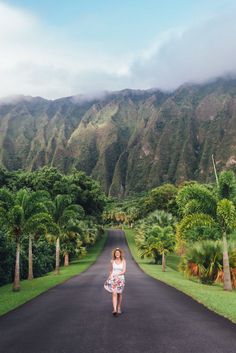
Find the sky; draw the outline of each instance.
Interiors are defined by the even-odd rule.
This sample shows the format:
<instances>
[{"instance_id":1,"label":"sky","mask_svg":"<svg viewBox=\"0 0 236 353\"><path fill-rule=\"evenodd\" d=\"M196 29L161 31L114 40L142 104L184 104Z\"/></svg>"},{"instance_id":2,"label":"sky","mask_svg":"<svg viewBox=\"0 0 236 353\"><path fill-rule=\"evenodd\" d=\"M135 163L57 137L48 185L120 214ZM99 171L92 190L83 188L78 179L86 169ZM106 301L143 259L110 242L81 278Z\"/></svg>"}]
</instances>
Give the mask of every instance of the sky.
<instances>
[{"instance_id":1,"label":"sky","mask_svg":"<svg viewBox=\"0 0 236 353\"><path fill-rule=\"evenodd\" d=\"M185 83L201 83L225 75L234 75L236 71L236 0L82 0L0 0L0 97L14 96L23 94L51 99L74 95L93 96L105 91L113 91L127 88L138 89L158 88L164 90L172 90Z\"/></svg>"}]
</instances>

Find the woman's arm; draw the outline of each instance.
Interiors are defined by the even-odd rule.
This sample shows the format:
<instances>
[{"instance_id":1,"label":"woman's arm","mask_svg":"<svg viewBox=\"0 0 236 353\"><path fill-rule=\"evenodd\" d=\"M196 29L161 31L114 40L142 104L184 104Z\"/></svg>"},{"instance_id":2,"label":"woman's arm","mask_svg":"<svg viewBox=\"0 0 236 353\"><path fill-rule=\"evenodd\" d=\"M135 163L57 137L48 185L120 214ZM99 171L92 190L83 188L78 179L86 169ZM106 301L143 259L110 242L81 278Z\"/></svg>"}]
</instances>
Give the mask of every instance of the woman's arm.
<instances>
[{"instance_id":1,"label":"woman's arm","mask_svg":"<svg viewBox=\"0 0 236 353\"><path fill-rule=\"evenodd\" d=\"M113 270L113 262L111 259L109 269L109 277L111 277Z\"/></svg>"},{"instance_id":2,"label":"woman's arm","mask_svg":"<svg viewBox=\"0 0 236 353\"><path fill-rule=\"evenodd\" d=\"M123 260L123 271L122 271L118 274L121 275L125 274L126 270L126 260Z\"/></svg>"}]
</instances>

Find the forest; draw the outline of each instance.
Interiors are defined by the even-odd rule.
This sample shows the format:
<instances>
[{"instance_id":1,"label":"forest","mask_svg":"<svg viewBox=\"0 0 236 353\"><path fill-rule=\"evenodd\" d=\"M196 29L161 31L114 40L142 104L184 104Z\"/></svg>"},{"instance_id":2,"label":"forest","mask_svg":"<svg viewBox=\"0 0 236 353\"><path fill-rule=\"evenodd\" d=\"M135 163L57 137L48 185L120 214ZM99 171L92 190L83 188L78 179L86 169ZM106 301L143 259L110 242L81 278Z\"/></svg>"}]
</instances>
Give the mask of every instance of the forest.
<instances>
[{"instance_id":1,"label":"forest","mask_svg":"<svg viewBox=\"0 0 236 353\"><path fill-rule=\"evenodd\" d=\"M56 168L44 167L32 172L21 170L10 172L1 167L0 172L0 286L13 281L13 291L20 291L20 279L32 279L43 275L55 268L55 273L59 273L61 264L68 266L71 259L85 257L87 250L103 235L102 214L106 201L106 197L98 183L84 173L75 171L68 175L61 174Z\"/></svg>"}]
</instances>

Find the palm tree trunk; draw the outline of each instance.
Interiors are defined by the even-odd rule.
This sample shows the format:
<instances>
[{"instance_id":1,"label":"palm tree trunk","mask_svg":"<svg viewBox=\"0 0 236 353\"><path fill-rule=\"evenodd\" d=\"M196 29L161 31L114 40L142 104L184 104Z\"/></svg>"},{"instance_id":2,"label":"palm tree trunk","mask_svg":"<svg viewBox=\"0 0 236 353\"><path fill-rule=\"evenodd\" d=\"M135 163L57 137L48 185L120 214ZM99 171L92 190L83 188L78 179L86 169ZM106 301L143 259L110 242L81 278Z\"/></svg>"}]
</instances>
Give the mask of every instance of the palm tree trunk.
<instances>
[{"instance_id":1,"label":"palm tree trunk","mask_svg":"<svg viewBox=\"0 0 236 353\"><path fill-rule=\"evenodd\" d=\"M162 256L162 271L165 272L166 270L166 263L165 258L165 254L163 251Z\"/></svg>"},{"instance_id":2,"label":"palm tree trunk","mask_svg":"<svg viewBox=\"0 0 236 353\"><path fill-rule=\"evenodd\" d=\"M65 253L64 258L64 266L69 266L69 254L67 253Z\"/></svg>"},{"instance_id":3,"label":"palm tree trunk","mask_svg":"<svg viewBox=\"0 0 236 353\"><path fill-rule=\"evenodd\" d=\"M223 236L223 264L224 282L224 290L230 291L232 290L232 286L230 270L229 262L228 249L226 234L224 231Z\"/></svg>"},{"instance_id":4,"label":"palm tree trunk","mask_svg":"<svg viewBox=\"0 0 236 353\"><path fill-rule=\"evenodd\" d=\"M28 257L28 280L32 280L33 278L33 262L32 245L32 238L30 234L29 238L29 242Z\"/></svg>"},{"instance_id":5,"label":"palm tree trunk","mask_svg":"<svg viewBox=\"0 0 236 353\"><path fill-rule=\"evenodd\" d=\"M154 258L155 264L157 264L159 259L159 255L158 257L159 253L158 252L154 250Z\"/></svg>"},{"instance_id":6,"label":"palm tree trunk","mask_svg":"<svg viewBox=\"0 0 236 353\"><path fill-rule=\"evenodd\" d=\"M13 286L13 291L19 291L20 289L20 243L21 242L17 241L16 246L16 255L15 268L15 272Z\"/></svg>"},{"instance_id":7,"label":"palm tree trunk","mask_svg":"<svg viewBox=\"0 0 236 353\"><path fill-rule=\"evenodd\" d=\"M60 238L58 237L56 241L56 264L55 273L58 274L59 274L60 270L59 272L60 260Z\"/></svg>"}]
</instances>

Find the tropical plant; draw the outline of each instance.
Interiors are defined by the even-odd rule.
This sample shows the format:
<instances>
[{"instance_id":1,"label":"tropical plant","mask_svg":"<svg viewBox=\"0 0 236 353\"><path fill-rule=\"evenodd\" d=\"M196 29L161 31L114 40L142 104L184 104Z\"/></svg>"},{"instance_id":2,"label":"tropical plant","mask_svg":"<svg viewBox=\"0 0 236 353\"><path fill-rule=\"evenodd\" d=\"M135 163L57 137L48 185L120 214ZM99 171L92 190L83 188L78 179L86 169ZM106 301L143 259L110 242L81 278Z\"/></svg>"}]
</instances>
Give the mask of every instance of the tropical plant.
<instances>
[{"instance_id":1,"label":"tropical plant","mask_svg":"<svg viewBox=\"0 0 236 353\"><path fill-rule=\"evenodd\" d=\"M223 266L222 261L222 242L218 241L206 240L204 241L198 242L191 244L182 258L179 267L182 272L188 276L197 276L203 284L212 284L216 279L218 275L219 271L221 271Z\"/></svg>"},{"instance_id":2,"label":"tropical plant","mask_svg":"<svg viewBox=\"0 0 236 353\"><path fill-rule=\"evenodd\" d=\"M12 281L12 269L14 268L15 262L15 246L13 239L9 235L6 230L7 229L4 230L2 226L1 228L0 235L0 286L10 282Z\"/></svg>"},{"instance_id":3,"label":"tropical plant","mask_svg":"<svg viewBox=\"0 0 236 353\"><path fill-rule=\"evenodd\" d=\"M64 175L55 168L45 167L32 171L26 171L20 170L12 172L8 172L4 168L0 168L0 186L7 190L11 197L9 198L11 205L8 205L7 198L4 197L3 192L0 202L0 227L1 231L0 236L0 284L9 283L14 277L13 268L17 262L12 267L13 260L16 256L13 253L19 252L20 260L20 278L32 278L33 275L38 276L52 270L52 252L54 252L55 234L60 234L61 237L65 236L67 230L55 225L55 206L53 201L59 194L67 195L70 200L71 204L77 205L76 217L83 220L86 213L86 219L93 217L93 226L90 221L85 221L85 229L83 233L83 240L78 238L75 251L76 255L85 253L85 247L94 242L98 233L98 228L95 224L100 222L103 209L107 200L98 183L93 180L81 172L74 170L68 175ZM17 206L16 197L18 193L22 189L26 190L28 196L22 194L22 201L24 205L27 204L27 209L21 213L22 204L17 203L20 208L16 207L11 213L12 206ZM16 231L12 226L13 218L19 223L18 232L18 236L14 235ZM54 239L53 245L47 241L50 237ZM34 218L30 219L34 213ZM28 203L28 198L31 198ZM69 216L67 212L68 220Z\"/></svg>"},{"instance_id":4,"label":"tropical plant","mask_svg":"<svg viewBox=\"0 0 236 353\"><path fill-rule=\"evenodd\" d=\"M40 236L45 235L49 232L56 233L58 229L52 218L49 213L46 207L47 202L50 200L50 195L47 191L40 191L32 192L25 196L28 207L26 216L26 220L24 229L28 236L29 243L28 250L28 279L32 280L34 276L33 273L33 255L32 246L34 240L38 240Z\"/></svg>"},{"instance_id":5,"label":"tropical plant","mask_svg":"<svg viewBox=\"0 0 236 353\"><path fill-rule=\"evenodd\" d=\"M197 276L203 284L211 284L220 278L224 279L222 275L221 277L223 266L223 253L222 255L223 243L219 240L215 241L209 240L203 240L190 245L189 246L184 256L182 256L179 268L185 275L190 276ZM230 242L228 247L230 268L231 276L236 266L236 244L231 242Z\"/></svg>"},{"instance_id":6,"label":"tropical plant","mask_svg":"<svg viewBox=\"0 0 236 353\"><path fill-rule=\"evenodd\" d=\"M16 251L15 272L13 286L14 291L20 291L20 251L21 239L23 235L30 234L30 232L34 232L43 231L43 224L46 222L50 222L51 218L48 214L40 212L42 209L36 201L40 194L32 194L28 189L20 189L15 195L7 189L3 188L0 191L0 213L1 223L4 223L7 231L12 235L16 245ZM31 275L33 275L32 266L32 239L30 235L29 240L29 270Z\"/></svg>"},{"instance_id":7,"label":"tropical plant","mask_svg":"<svg viewBox=\"0 0 236 353\"><path fill-rule=\"evenodd\" d=\"M182 213L183 218L182 219L177 226L177 234L176 234L178 243L182 246L185 241L186 243L186 231L189 229L201 226L212 227L210 226L217 227L220 231L223 242L223 261L224 283L224 290L232 290L232 286L230 274L227 241L227 235L236 228L236 210L234 205L230 198L235 196L235 177L233 178L226 177L225 171L220 174L219 182L214 190L210 190L205 186L197 184L190 185L182 188L177 197L177 202ZM229 199L222 199L222 195L226 195ZM229 188L229 179L232 185ZM224 184L226 179L226 187Z\"/></svg>"},{"instance_id":8,"label":"tropical plant","mask_svg":"<svg viewBox=\"0 0 236 353\"><path fill-rule=\"evenodd\" d=\"M142 231L136 239L137 245L140 252L141 258L150 257L154 258L155 263L157 264L160 254L162 258L162 270L165 271L166 265L165 256L169 251L173 250L175 241L173 229L171 226L162 227L158 225L156 225L145 231L146 232Z\"/></svg>"},{"instance_id":9,"label":"tropical plant","mask_svg":"<svg viewBox=\"0 0 236 353\"><path fill-rule=\"evenodd\" d=\"M155 211L149 214L149 215L137 222L137 225L141 224L145 224L146 227L149 227L154 225L158 225L162 227L169 226L167 225L174 226L176 222L176 219L172 214L162 210L157 210Z\"/></svg>"},{"instance_id":10,"label":"tropical plant","mask_svg":"<svg viewBox=\"0 0 236 353\"><path fill-rule=\"evenodd\" d=\"M68 195L56 195L54 202L47 202L47 208L49 212L51 212L52 217L54 222L58 227L58 232L56 236L55 235L56 241L56 258L55 273L58 274L60 273L59 269L60 267L60 239L68 230L68 224L75 224L77 220L84 218L84 211L82 206L72 203L73 202L72 198Z\"/></svg>"},{"instance_id":11,"label":"tropical plant","mask_svg":"<svg viewBox=\"0 0 236 353\"><path fill-rule=\"evenodd\" d=\"M222 199L228 199L232 201L234 201L234 200L236 196L236 181L235 176L233 171L229 170L228 170L220 173L218 183L218 194L221 200Z\"/></svg>"},{"instance_id":12,"label":"tropical plant","mask_svg":"<svg viewBox=\"0 0 236 353\"><path fill-rule=\"evenodd\" d=\"M131 228L133 227L134 222L138 219L140 215L140 211L137 207L133 206L129 208L128 208L126 212L126 221Z\"/></svg>"},{"instance_id":13,"label":"tropical plant","mask_svg":"<svg viewBox=\"0 0 236 353\"><path fill-rule=\"evenodd\" d=\"M145 200L144 205L148 212L153 211L157 209L162 210L176 214L177 212L176 196L178 191L177 187L172 184L167 183L151 190Z\"/></svg>"},{"instance_id":14,"label":"tropical plant","mask_svg":"<svg viewBox=\"0 0 236 353\"><path fill-rule=\"evenodd\" d=\"M188 240L188 242L192 243L203 240L217 240L221 239L221 236L219 228L216 226L197 226L193 228L192 228L187 231L186 232L186 237Z\"/></svg>"},{"instance_id":15,"label":"tropical plant","mask_svg":"<svg viewBox=\"0 0 236 353\"><path fill-rule=\"evenodd\" d=\"M69 266L70 258L70 256L72 256L76 254L84 254L86 253L86 249L83 245L83 241L81 240L83 231L81 227L80 222L76 222L76 224L74 220L74 222L69 222L64 226L63 231L61 237L61 251L63 255L64 259L64 266Z\"/></svg>"}]
</instances>

